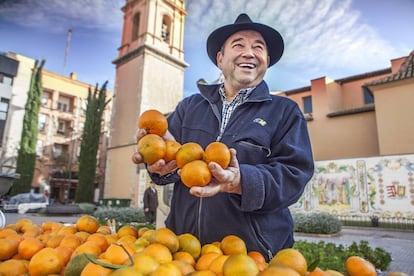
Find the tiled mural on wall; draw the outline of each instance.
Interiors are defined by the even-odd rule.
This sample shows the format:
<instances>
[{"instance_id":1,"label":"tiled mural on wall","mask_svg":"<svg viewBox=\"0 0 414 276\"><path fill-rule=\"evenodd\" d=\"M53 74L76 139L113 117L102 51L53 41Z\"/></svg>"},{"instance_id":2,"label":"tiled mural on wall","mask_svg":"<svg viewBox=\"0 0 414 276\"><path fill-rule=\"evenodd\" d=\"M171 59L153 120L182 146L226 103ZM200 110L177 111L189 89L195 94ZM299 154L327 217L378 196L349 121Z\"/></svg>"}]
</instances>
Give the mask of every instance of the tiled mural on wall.
<instances>
[{"instance_id":1,"label":"tiled mural on wall","mask_svg":"<svg viewBox=\"0 0 414 276\"><path fill-rule=\"evenodd\" d=\"M327 211L334 214L343 215L354 215L405 218L409 218L414 219L414 155L400 155L396 156L391 156L367 158L333 160L316 162L314 176L305 188L305 192L300 200L293 208L297 210L312 211Z\"/></svg>"}]
</instances>

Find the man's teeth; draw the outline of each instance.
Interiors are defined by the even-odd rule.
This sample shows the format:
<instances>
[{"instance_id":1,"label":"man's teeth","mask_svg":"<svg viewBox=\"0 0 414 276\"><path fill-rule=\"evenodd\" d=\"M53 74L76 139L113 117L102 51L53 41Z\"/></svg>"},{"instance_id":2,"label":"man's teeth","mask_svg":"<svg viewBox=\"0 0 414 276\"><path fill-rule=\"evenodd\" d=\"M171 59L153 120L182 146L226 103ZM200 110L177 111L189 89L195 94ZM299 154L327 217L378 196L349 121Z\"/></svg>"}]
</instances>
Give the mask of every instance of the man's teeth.
<instances>
[{"instance_id":1,"label":"man's teeth","mask_svg":"<svg viewBox=\"0 0 414 276\"><path fill-rule=\"evenodd\" d=\"M242 63L238 65L241 67L247 67L252 69L255 68L255 65L253 64Z\"/></svg>"}]
</instances>

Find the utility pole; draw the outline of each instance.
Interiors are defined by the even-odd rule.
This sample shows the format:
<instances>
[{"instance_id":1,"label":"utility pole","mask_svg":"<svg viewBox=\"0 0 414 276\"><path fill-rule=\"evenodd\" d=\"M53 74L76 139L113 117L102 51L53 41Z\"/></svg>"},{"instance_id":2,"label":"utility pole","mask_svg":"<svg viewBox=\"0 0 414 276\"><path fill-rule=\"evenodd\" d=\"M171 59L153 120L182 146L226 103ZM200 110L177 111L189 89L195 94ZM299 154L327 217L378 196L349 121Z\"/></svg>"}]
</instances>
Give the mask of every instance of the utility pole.
<instances>
[{"instance_id":1,"label":"utility pole","mask_svg":"<svg viewBox=\"0 0 414 276\"><path fill-rule=\"evenodd\" d=\"M69 50L71 37L72 33L72 29L69 29L67 33L67 37L65 51L64 60L63 71L63 75L67 74L66 73L65 71L66 69L67 58L68 56Z\"/></svg>"}]
</instances>

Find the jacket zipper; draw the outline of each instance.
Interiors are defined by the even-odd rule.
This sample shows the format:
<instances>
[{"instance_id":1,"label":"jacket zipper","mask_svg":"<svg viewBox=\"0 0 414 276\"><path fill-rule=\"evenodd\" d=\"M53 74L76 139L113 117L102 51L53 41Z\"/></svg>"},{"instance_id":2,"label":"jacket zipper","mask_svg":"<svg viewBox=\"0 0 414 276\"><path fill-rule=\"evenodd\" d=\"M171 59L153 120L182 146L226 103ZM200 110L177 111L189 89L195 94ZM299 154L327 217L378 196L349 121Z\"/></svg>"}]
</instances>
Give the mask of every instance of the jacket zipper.
<instances>
[{"instance_id":1,"label":"jacket zipper","mask_svg":"<svg viewBox=\"0 0 414 276\"><path fill-rule=\"evenodd\" d=\"M202 203L202 199L204 198L199 198L198 214L197 221L197 227L198 237L200 238L202 233L201 232L201 215Z\"/></svg>"}]
</instances>

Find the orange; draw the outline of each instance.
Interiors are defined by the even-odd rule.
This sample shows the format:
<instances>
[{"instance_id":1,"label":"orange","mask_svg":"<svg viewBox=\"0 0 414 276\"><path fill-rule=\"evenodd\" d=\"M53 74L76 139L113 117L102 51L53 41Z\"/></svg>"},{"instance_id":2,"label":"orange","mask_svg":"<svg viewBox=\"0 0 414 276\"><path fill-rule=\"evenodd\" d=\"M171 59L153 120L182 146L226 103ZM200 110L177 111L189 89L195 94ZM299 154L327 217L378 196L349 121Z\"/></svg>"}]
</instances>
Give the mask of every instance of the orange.
<instances>
[{"instance_id":1,"label":"orange","mask_svg":"<svg viewBox=\"0 0 414 276\"><path fill-rule=\"evenodd\" d=\"M129 235L125 235L123 236L117 240L117 243L123 244L126 243L133 244L135 243L137 238L135 236Z\"/></svg>"},{"instance_id":2,"label":"orange","mask_svg":"<svg viewBox=\"0 0 414 276\"><path fill-rule=\"evenodd\" d=\"M171 262L170 263L166 263L162 264L154 271L149 275L154 276L164 276L168 275L169 276L182 276L180 269L175 265Z\"/></svg>"},{"instance_id":3,"label":"orange","mask_svg":"<svg viewBox=\"0 0 414 276\"><path fill-rule=\"evenodd\" d=\"M57 235L52 235L46 242L46 247L55 248L60 245L60 243L63 239L66 236L61 234L55 234Z\"/></svg>"},{"instance_id":4,"label":"orange","mask_svg":"<svg viewBox=\"0 0 414 276\"><path fill-rule=\"evenodd\" d=\"M223 266L225 262L229 256L230 255L221 255L219 256L211 262L208 269L217 274L215 275L222 276L223 274Z\"/></svg>"},{"instance_id":5,"label":"orange","mask_svg":"<svg viewBox=\"0 0 414 276\"><path fill-rule=\"evenodd\" d=\"M76 226L77 225L67 225L62 227L57 231L57 232L58 235L62 235L75 234L78 230Z\"/></svg>"},{"instance_id":6,"label":"orange","mask_svg":"<svg viewBox=\"0 0 414 276\"><path fill-rule=\"evenodd\" d=\"M164 158L165 162L169 162L170 161L175 160L175 157L178 150L181 146L181 145L179 142L171 140L167 140L165 141L166 147L166 152Z\"/></svg>"},{"instance_id":7,"label":"orange","mask_svg":"<svg viewBox=\"0 0 414 276\"><path fill-rule=\"evenodd\" d=\"M159 243L165 245L172 252L170 253L174 253L178 250L179 246L179 240L176 234L171 230L167 228L163 227L163 228L156 229L152 234L151 241L151 243Z\"/></svg>"},{"instance_id":8,"label":"orange","mask_svg":"<svg viewBox=\"0 0 414 276\"><path fill-rule=\"evenodd\" d=\"M151 164L159 160L164 158L166 151L166 145L164 140L159 136L155 134L147 134L138 141L137 149L138 153L142 156L144 162L150 164Z\"/></svg>"},{"instance_id":9,"label":"orange","mask_svg":"<svg viewBox=\"0 0 414 276\"><path fill-rule=\"evenodd\" d=\"M298 272L291 268L282 266L269 266L259 273L258 276L300 276L300 274Z\"/></svg>"},{"instance_id":10,"label":"orange","mask_svg":"<svg viewBox=\"0 0 414 276\"><path fill-rule=\"evenodd\" d=\"M31 219L27 218L21 218L17 220L15 224L16 230L18 232L24 232L25 228L28 226L29 226L33 225L33 221Z\"/></svg>"},{"instance_id":11,"label":"orange","mask_svg":"<svg viewBox=\"0 0 414 276\"><path fill-rule=\"evenodd\" d=\"M198 144L194 142L189 142L184 144L177 150L175 158L177 163L177 167L179 168L183 168L185 164L195 160L202 160L204 157L204 151L202 147Z\"/></svg>"},{"instance_id":12,"label":"orange","mask_svg":"<svg viewBox=\"0 0 414 276\"><path fill-rule=\"evenodd\" d=\"M114 264L125 264L134 253L134 249L131 245L127 244L123 244L111 243L107 249L104 254L105 258L106 259L110 262Z\"/></svg>"},{"instance_id":13,"label":"orange","mask_svg":"<svg viewBox=\"0 0 414 276\"><path fill-rule=\"evenodd\" d=\"M11 240L3 238L1 238L0 241L0 261L9 259L18 252L18 248L19 242L15 241L16 240Z\"/></svg>"},{"instance_id":14,"label":"orange","mask_svg":"<svg viewBox=\"0 0 414 276\"><path fill-rule=\"evenodd\" d=\"M99 227L100 226L99 223L98 219L92 216L88 215L83 215L77 220L76 225L78 231L83 231L89 233L95 233Z\"/></svg>"},{"instance_id":15,"label":"orange","mask_svg":"<svg viewBox=\"0 0 414 276\"><path fill-rule=\"evenodd\" d=\"M329 274L318 267L317 266L314 270L307 273L306 276L330 276L330 274Z\"/></svg>"},{"instance_id":16,"label":"orange","mask_svg":"<svg viewBox=\"0 0 414 276\"><path fill-rule=\"evenodd\" d=\"M173 259L171 251L164 245L157 243L152 243L143 249L142 253L147 254L153 257L158 263L163 264L171 262Z\"/></svg>"},{"instance_id":17,"label":"orange","mask_svg":"<svg viewBox=\"0 0 414 276\"><path fill-rule=\"evenodd\" d=\"M79 231L74 234L79 237L81 239L82 243L86 241L87 239L91 234L84 231Z\"/></svg>"},{"instance_id":18,"label":"orange","mask_svg":"<svg viewBox=\"0 0 414 276\"><path fill-rule=\"evenodd\" d=\"M181 179L184 185L185 185L190 188L194 186L206 186L211 180L212 176L207 164L207 163L201 160L194 160L184 165L184 166L181 170Z\"/></svg>"},{"instance_id":19,"label":"orange","mask_svg":"<svg viewBox=\"0 0 414 276\"><path fill-rule=\"evenodd\" d=\"M263 271L266 268L267 264L266 260L262 254L260 252L256 251L251 251L246 254L251 257L256 263L259 269L259 271Z\"/></svg>"},{"instance_id":20,"label":"orange","mask_svg":"<svg viewBox=\"0 0 414 276\"><path fill-rule=\"evenodd\" d=\"M210 244L206 244L202 246L201 251L201 255L202 255L213 252L216 253L220 254L220 255L224 253L222 251L219 246L218 248L216 245Z\"/></svg>"},{"instance_id":21,"label":"orange","mask_svg":"<svg viewBox=\"0 0 414 276\"><path fill-rule=\"evenodd\" d=\"M89 235L87 239L87 241L92 241L96 242L99 246L102 252L103 252L107 249L109 245L108 241L104 235L100 233L94 233L90 235Z\"/></svg>"},{"instance_id":22,"label":"orange","mask_svg":"<svg viewBox=\"0 0 414 276\"><path fill-rule=\"evenodd\" d=\"M17 234L17 231L13 229L7 228L3 229L1 229L0 232L0 238L4 238L8 237L8 236L13 234Z\"/></svg>"},{"instance_id":23,"label":"orange","mask_svg":"<svg viewBox=\"0 0 414 276\"><path fill-rule=\"evenodd\" d=\"M55 249L51 248L43 248L32 257L29 263L28 268L29 272L31 276L40 276L54 274L60 274L64 266L64 259Z\"/></svg>"},{"instance_id":24,"label":"orange","mask_svg":"<svg viewBox=\"0 0 414 276\"><path fill-rule=\"evenodd\" d=\"M200 256L196 262L195 269L198 270L208 270L209 267L212 262L222 254L220 254L215 252L211 252Z\"/></svg>"},{"instance_id":25,"label":"orange","mask_svg":"<svg viewBox=\"0 0 414 276\"><path fill-rule=\"evenodd\" d=\"M238 254L247 254L247 250L245 242L239 237L235 235L227 235L222 239L220 247L223 252L223 254L227 255Z\"/></svg>"},{"instance_id":26,"label":"orange","mask_svg":"<svg viewBox=\"0 0 414 276\"><path fill-rule=\"evenodd\" d=\"M347 271L348 272L350 276L373 276L377 275L374 265L368 261L361 257L357 256L352 256L348 257L345 264Z\"/></svg>"},{"instance_id":27,"label":"orange","mask_svg":"<svg viewBox=\"0 0 414 276\"><path fill-rule=\"evenodd\" d=\"M173 260L179 260L187 263L193 266L195 265L195 260L190 253L183 251L178 251L173 254Z\"/></svg>"},{"instance_id":28,"label":"orange","mask_svg":"<svg viewBox=\"0 0 414 276\"><path fill-rule=\"evenodd\" d=\"M25 264L22 260L18 260L10 259L0 263L0 275L5 276L16 276L27 275L28 271L28 270Z\"/></svg>"},{"instance_id":29,"label":"orange","mask_svg":"<svg viewBox=\"0 0 414 276\"><path fill-rule=\"evenodd\" d=\"M21 258L29 260L34 255L38 252L45 247L45 244L38 239L33 237L28 237L20 242L18 246L18 253L21 257Z\"/></svg>"},{"instance_id":30,"label":"orange","mask_svg":"<svg viewBox=\"0 0 414 276\"><path fill-rule=\"evenodd\" d=\"M185 233L178 236L179 244L179 249L177 250L187 252L193 257L194 261L195 260L200 256L201 250L201 245L199 240L193 235L189 233Z\"/></svg>"},{"instance_id":31,"label":"orange","mask_svg":"<svg viewBox=\"0 0 414 276\"><path fill-rule=\"evenodd\" d=\"M333 270L329 269L324 272L328 273L329 276L344 276L344 274L342 274L342 273L335 270ZM406 275L402 274L400 275L396 274L398 275L390 275L392 274L388 275L388 274L385 276L409 276L408 274Z\"/></svg>"},{"instance_id":32,"label":"orange","mask_svg":"<svg viewBox=\"0 0 414 276\"><path fill-rule=\"evenodd\" d=\"M227 168L230 162L231 156L230 151L226 144L216 141L218 142L213 142L208 145L205 150L205 160L207 163L211 162L215 162L219 164L223 169Z\"/></svg>"},{"instance_id":33,"label":"orange","mask_svg":"<svg viewBox=\"0 0 414 276\"><path fill-rule=\"evenodd\" d=\"M82 244L82 242L81 238L74 234L70 234L68 235L63 237L63 238L59 244L59 246L63 246L71 248L74 250L75 249Z\"/></svg>"},{"instance_id":34,"label":"orange","mask_svg":"<svg viewBox=\"0 0 414 276\"><path fill-rule=\"evenodd\" d=\"M195 271L194 271L187 275L185 276L217 276L213 271L207 270L197 270Z\"/></svg>"},{"instance_id":35,"label":"orange","mask_svg":"<svg viewBox=\"0 0 414 276\"><path fill-rule=\"evenodd\" d=\"M107 234L111 234L111 230L109 226L105 225L101 225L101 227L100 225L96 232L98 233Z\"/></svg>"},{"instance_id":36,"label":"orange","mask_svg":"<svg viewBox=\"0 0 414 276\"><path fill-rule=\"evenodd\" d=\"M136 239L138 236L138 232L136 228L130 225L123 225L122 228L121 226L117 232L118 237L120 238L124 236L129 235L134 236Z\"/></svg>"},{"instance_id":37,"label":"orange","mask_svg":"<svg viewBox=\"0 0 414 276\"><path fill-rule=\"evenodd\" d=\"M39 226L32 224L34 225L26 225L25 230L23 236L24 237L36 237L41 234L43 233L43 229Z\"/></svg>"},{"instance_id":38,"label":"orange","mask_svg":"<svg viewBox=\"0 0 414 276\"><path fill-rule=\"evenodd\" d=\"M159 266L160 265L155 258L147 254L141 253L135 253L133 256L134 263L134 267L136 267L140 273L145 274L143 275L148 275L152 272L156 270Z\"/></svg>"},{"instance_id":39,"label":"orange","mask_svg":"<svg viewBox=\"0 0 414 276\"><path fill-rule=\"evenodd\" d=\"M307 264L306 260L302 254L297 250L292 248L286 248L281 250L270 260L269 265L283 266L291 268L298 272L301 276L305 276L307 271Z\"/></svg>"},{"instance_id":40,"label":"orange","mask_svg":"<svg viewBox=\"0 0 414 276\"><path fill-rule=\"evenodd\" d=\"M90 262L86 264L86 265L83 269L80 275L81 276L86 276L97 275L102 276L111 275L112 272L113 274L113 270L109 268L106 268L97 264L95 264L91 262Z\"/></svg>"},{"instance_id":41,"label":"orange","mask_svg":"<svg viewBox=\"0 0 414 276\"><path fill-rule=\"evenodd\" d=\"M168 128L168 122L165 116L159 111L154 109L144 111L139 117L138 120L138 127L145 130L147 134L155 134L159 136L163 136L166 132Z\"/></svg>"},{"instance_id":42,"label":"orange","mask_svg":"<svg viewBox=\"0 0 414 276\"><path fill-rule=\"evenodd\" d=\"M145 227L141 227L140 229L139 227L138 233L138 237L142 237L145 232L149 230L149 228Z\"/></svg>"},{"instance_id":43,"label":"orange","mask_svg":"<svg viewBox=\"0 0 414 276\"><path fill-rule=\"evenodd\" d=\"M194 267L190 264L182 260L173 260L172 263L174 265L181 271L182 275L187 275L192 272L195 271Z\"/></svg>"},{"instance_id":44,"label":"orange","mask_svg":"<svg viewBox=\"0 0 414 276\"><path fill-rule=\"evenodd\" d=\"M230 276L247 276L256 275L260 272L255 262L252 258L245 254L234 254L229 256L223 265L223 275Z\"/></svg>"},{"instance_id":45,"label":"orange","mask_svg":"<svg viewBox=\"0 0 414 276\"><path fill-rule=\"evenodd\" d=\"M60 254L63 258L65 266L69 261L70 260L72 255L74 251L75 250L69 247L63 246L59 246L54 249Z\"/></svg>"},{"instance_id":46,"label":"orange","mask_svg":"<svg viewBox=\"0 0 414 276\"><path fill-rule=\"evenodd\" d=\"M94 241L86 241L76 248L72 254L71 258L72 258L83 253L88 253L93 255L97 257L102 253L100 246Z\"/></svg>"},{"instance_id":47,"label":"orange","mask_svg":"<svg viewBox=\"0 0 414 276\"><path fill-rule=\"evenodd\" d=\"M109 275L114 276L143 276L136 267L132 266L127 266L129 267L125 267L118 269L115 270Z\"/></svg>"}]
</instances>

